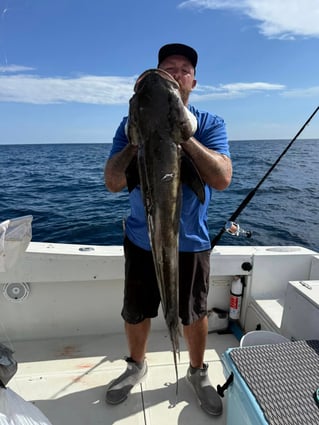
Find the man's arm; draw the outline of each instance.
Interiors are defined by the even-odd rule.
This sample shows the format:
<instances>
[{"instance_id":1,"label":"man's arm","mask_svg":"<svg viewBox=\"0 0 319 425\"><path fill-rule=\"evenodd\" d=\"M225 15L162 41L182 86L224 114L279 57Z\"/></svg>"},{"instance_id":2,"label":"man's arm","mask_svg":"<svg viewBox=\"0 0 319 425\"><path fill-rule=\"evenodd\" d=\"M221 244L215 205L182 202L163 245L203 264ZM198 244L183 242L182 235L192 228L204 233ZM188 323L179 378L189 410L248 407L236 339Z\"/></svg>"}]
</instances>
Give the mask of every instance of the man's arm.
<instances>
[{"instance_id":1,"label":"man's arm","mask_svg":"<svg viewBox=\"0 0 319 425\"><path fill-rule=\"evenodd\" d=\"M193 137L192 137L181 144L184 150L192 159L197 167L202 178L208 185L217 190L224 190L229 186L232 176L232 163L230 158L204 146Z\"/></svg>"},{"instance_id":2,"label":"man's arm","mask_svg":"<svg viewBox=\"0 0 319 425\"><path fill-rule=\"evenodd\" d=\"M192 159L197 167L202 178L207 184L217 190L223 190L228 187L231 181L232 173L232 164L230 158L213 150L209 149L204 146L192 136L188 141L183 142L182 146L184 150ZM116 192L120 191L127 186L125 171L130 162L137 152L137 147L129 144L121 151L117 153L107 161L104 171L104 177L106 188L112 192Z\"/></svg>"},{"instance_id":3,"label":"man's arm","mask_svg":"<svg viewBox=\"0 0 319 425\"><path fill-rule=\"evenodd\" d=\"M108 190L112 192L116 192L120 191L127 186L125 171L132 159L137 153L137 147L130 144L126 144L128 145L121 151L117 153L113 156L109 158L105 166L104 173L104 178L105 184Z\"/></svg>"}]
</instances>

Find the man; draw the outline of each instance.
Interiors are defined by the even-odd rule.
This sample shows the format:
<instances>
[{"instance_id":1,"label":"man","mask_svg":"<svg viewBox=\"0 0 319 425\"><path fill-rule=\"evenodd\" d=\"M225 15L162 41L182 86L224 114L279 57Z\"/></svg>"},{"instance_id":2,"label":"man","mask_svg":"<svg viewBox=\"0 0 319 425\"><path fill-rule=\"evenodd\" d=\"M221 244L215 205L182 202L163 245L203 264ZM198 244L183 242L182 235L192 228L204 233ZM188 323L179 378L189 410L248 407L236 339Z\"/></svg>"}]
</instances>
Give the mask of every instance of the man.
<instances>
[{"instance_id":1,"label":"man","mask_svg":"<svg viewBox=\"0 0 319 425\"><path fill-rule=\"evenodd\" d=\"M179 268L180 280L179 284L180 314L185 339L189 354L190 365L187 374L187 379L193 388L203 410L212 415L220 415L222 411L222 403L217 393L210 383L204 358L208 330L207 307L207 295L209 286L210 260L210 240L207 225L207 211L212 194L212 189L223 190L231 183L232 167L224 121L219 117L199 110L188 104L189 95L196 85L195 72L198 56L194 49L183 44L169 44L160 48L158 56L158 67L172 75L179 82L181 95L184 104L195 117L197 121L197 128L193 136L180 144L186 154L192 158L205 184L205 203L201 204L197 196L184 184L180 228L179 253ZM127 368L125 372L109 384L106 395L106 401L111 404L118 404L125 400L134 385L138 384L147 373L147 366L145 358L147 343L151 320L157 313L160 301L145 218L142 197L138 186L130 194L131 213L126 222L126 233L124 242L125 262L125 280L124 303L122 311L130 356L127 360ZM126 137L125 128L127 121L126 116L117 130L105 169L105 185L111 192L121 191L127 185L125 171L128 165L137 152L136 147L131 145Z\"/></svg>"}]
</instances>

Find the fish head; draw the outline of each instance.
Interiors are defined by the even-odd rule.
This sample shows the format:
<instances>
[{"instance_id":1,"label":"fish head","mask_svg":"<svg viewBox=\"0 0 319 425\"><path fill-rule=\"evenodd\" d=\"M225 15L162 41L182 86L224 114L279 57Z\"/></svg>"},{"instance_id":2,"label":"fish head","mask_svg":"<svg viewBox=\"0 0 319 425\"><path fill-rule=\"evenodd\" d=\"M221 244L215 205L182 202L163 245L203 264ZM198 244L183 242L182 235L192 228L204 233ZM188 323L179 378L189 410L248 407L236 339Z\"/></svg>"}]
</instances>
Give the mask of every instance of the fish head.
<instances>
[{"instance_id":1,"label":"fish head","mask_svg":"<svg viewBox=\"0 0 319 425\"><path fill-rule=\"evenodd\" d=\"M173 76L166 71L161 69L156 68L154 69L149 69L145 71L140 75L136 81L134 88L134 93L136 93L145 85L155 83L159 84L162 83L166 88L171 87L179 91L180 89L179 83L175 80Z\"/></svg>"},{"instance_id":2,"label":"fish head","mask_svg":"<svg viewBox=\"0 0 319 425\"><path fill-rule=\"evenodd\" d=\"M194 131L194 126L189 117L190 112L183 103L181 96L179 83L167 72L161 69L149 69L142 73L137 80L134 89L134 94L130 101L130 107L128 127L128 134L130 142L135 145L140 145L143 141L142 135L148 134L152 137L150 133L159 131L170 135L175 142L179 144L193 135Z\"/></svg>"}]
</instances>

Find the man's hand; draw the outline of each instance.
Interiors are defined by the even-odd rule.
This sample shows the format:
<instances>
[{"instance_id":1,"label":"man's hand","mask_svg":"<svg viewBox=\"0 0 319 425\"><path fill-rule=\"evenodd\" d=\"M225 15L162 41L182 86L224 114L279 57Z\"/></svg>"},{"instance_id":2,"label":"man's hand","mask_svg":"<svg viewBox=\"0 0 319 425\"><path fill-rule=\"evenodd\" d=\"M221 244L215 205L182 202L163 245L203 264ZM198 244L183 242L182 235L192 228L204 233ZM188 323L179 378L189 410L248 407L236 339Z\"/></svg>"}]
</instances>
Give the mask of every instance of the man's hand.
<instances>
[{"instance_id":1,"label":"man's hand","mask_svg":"<svg viewBox=\"0 0 319 425\"><path fill-rule=\"evenodd\" d=\"M186 106L184 106L185 118L184 122L183 120L181 131L183 140L180 142L182 143L186 141L195 134L195 133L197 129L197 120L195 116L190 112Z\"/></svg>"}]
</instances>

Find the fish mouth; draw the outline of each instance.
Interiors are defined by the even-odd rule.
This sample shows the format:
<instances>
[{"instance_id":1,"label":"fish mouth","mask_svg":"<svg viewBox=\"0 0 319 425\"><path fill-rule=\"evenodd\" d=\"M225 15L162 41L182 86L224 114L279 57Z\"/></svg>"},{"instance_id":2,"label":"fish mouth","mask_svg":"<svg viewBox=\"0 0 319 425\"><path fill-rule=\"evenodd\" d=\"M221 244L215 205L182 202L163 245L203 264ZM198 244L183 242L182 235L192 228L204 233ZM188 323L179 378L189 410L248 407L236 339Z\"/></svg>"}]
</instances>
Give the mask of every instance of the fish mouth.
<instances>
[{"instance_id":1,"label":"fish mouth","mask_svg":"<svg viewBox=\"0 0 319 425\"><path fill-rule=\"evenodd\" d=\"M176 89L180 89L180 85L179 84L173 77L173 76L166 71L161 69L155 68L153 69L149 69L143 72L138 78L135 84L134 89L134 93L136 93L139 85L146 76L152 74L158 75L164 79L170 82L174 85Z\"/></svg>"}]
</instances>

